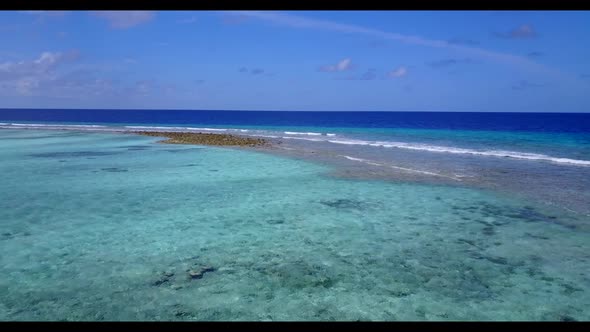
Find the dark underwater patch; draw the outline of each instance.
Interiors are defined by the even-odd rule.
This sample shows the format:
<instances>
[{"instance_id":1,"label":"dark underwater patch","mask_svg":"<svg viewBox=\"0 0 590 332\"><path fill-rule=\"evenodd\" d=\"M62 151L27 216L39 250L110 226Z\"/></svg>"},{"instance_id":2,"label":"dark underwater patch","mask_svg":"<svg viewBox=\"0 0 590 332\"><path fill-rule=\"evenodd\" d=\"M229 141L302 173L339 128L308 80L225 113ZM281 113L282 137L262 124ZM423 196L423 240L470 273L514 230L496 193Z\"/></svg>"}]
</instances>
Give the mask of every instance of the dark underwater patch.
<instances>
[{"instance_id":1,"label":"dark underwater patch","mask_svg":"<svg viewBox=\"0 0 590 332\"><path fill-rule=\"evenodd\" d=\"M29 140L44 139L61 137L63 136L22 136L20 137L2 137L2 140Z\"/></svg>"},{"instance_id":2,"label":"dark underwater patch","mask_svg":"<svg viewBox=\"0 0 590 332\"><path fill-rule=\"evenodd\" d=\"M88 151L75 151L73 152L55 152L41 153L29 154L28 156L32 157L43 158L66 158L87 157L94 157L112 155L119 154L116 152L110 152Z\"/></svg>"},{"instance_id":3,"label":"dark underwater patch","mask_svg":"<svg viewBox=\"0 0 590 332\"><path fill-rule=\"evenodd\" d=\"M333 208L342 209L362 209L366 206L363 202L355 200L347 199L335 199L337 200L321 201L319 202L322 204Z\"/></svg>"},{"instance_id":4,"label":"dark underwater patch","mask_svg":"<svg viewBox=\"0 0 590 332\"><path fill-rule=\"evenodd\" d=\"M294 262L288 262L276 265L272 264L257 268L256 270L272 280L279 283L283 287L287 287L293 289L316 288L331 288L339 281L325 267L300 261L296 261Z\"/></svg>"},{"instance_id":5,"label":"dark underwater patch","mask_svg":"<svg viewBox=\"0 0 590 332\"><path fill-rule=\"evenodd\" d=\"M146 150L150 149L150 147L146 145L147 146L140 145L136 145L138 146L125 146L120 148L125 148L129 151L139 151Z\"/></svg>"},{"instance_id":6,"label":"dark underwater patch","mask_svg":"<svg viewBox=\"0 0 590 332\"><path fill-rule=\"evenodd\" d=\"M113 172L127 172L128 170L123 168L111 167L109 168L101 168L102 171Z\"/></svg>"},{"instance_id":7,"label":"dark underwater patch","mask_svg":"<svg viewBox=\"0 0 590 332\"><path fill-rule=\"evenodd\" d=\"M183 149L166 149L162 151L164 151L174 153L192 152L197 151L195 150L200 150L203 148L190 148L186 149L187 148Z\"/></svg>"}]
</instances>

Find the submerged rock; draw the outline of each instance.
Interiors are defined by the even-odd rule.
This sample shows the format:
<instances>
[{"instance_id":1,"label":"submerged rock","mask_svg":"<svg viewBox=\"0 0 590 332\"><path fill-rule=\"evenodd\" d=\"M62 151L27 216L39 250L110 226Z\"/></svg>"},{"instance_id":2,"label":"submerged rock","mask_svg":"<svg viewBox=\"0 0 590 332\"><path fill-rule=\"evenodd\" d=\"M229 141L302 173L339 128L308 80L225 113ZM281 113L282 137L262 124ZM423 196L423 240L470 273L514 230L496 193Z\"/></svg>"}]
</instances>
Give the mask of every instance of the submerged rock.
<instances>
[{"instance_id":1,"label":"submerged rock","mask_svg":"<svg viewBox=\"0 0 590 332\"><path fill-rule=\"evenodd\" d=\"M331 207L335 208L344 209L362 209L364 206L363 202L349 199L335 199L337 200L325 201L320 201L321 204Z\"/></svg>"},{"instance_id":2,"label":"submerged rock","mask_svg":"<svg viewBox=\"0 0 590 332\"><path fill-rule=\"evenodd\" d=\"M490 236L495 235L495 231L493 227L491 226L485 226L483 229L483 234L487 236Z\"/></svg>"},{"instance_id":3,"label":"submerged rock","mask_svg":"<svg viewBox=\"0 0 590 332\"><path fill-rule=\"evenodd\" d=\"M208 272L212 272L216 270L213 267L209 266L205 266L201 268L201 270L203 273Z\"/></svg>"},{"instance_id":4,"label":"submerged rock","mask_svg":"<svg viewBox=\"0 0 590 332\"><path fill-rule=\"evenodd\" d=\"M216 269L210 266L202 266L204 267L196 268L192 269L187 271L190 278L191 279L201 279L205 273L210 272L214 272L215 270Z\"/></svg>"},{"instance_id":5,"label":"submerged rock","mask_svg":"<svg viewBox=\"0 0 590 332\"><path fill-rule=\"evenodd\" d=\"M270 219L266 221L268 222L266 223L273 224L282 224L286 221L283 219Z\"/></svg>"},{"instance_id":6,"label":"submerged rock","mask_svg":"<svg viewBox=\"0 0 590 332\"><path fill-rule=\"evenodd\" d=\"M151 284L154 286L159 286L170 281L170 278L174 276L175 274L172 272L163 272L159 278Z\"/></svg>"},{"instance_id":7,"label":"submerged rock","mask_svg":"<svg viewBox=\"0 0 590 332\"><path fill-rule=\"evenodd\" d=\"M111 167L109 168L104 168L100 169L103 171L114 172L126 172L129 170L115 167Z\"/></svg>"}]
</instances>

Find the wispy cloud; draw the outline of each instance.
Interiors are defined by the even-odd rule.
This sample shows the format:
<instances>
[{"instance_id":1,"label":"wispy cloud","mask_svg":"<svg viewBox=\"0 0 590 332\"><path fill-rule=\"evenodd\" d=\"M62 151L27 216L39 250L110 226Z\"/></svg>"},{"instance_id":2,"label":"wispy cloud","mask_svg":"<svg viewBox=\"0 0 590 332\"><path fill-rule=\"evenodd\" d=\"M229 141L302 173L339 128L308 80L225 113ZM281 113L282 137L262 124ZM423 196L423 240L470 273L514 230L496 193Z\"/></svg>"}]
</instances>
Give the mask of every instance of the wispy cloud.
<instances>
[{"instance_id":1,"label":"wispy cloud","mask_svg":"<svg viewBox=\"0 0 590 332\"><path fill-rule=\"evenodd\" d=\"M377 73L375 69L368 69L365 73L361 75L360 80L373 80L377 78Z\"/></svg>"},{"instance_id":2,"label":"wispy cloud","mask_svg":"<svg viewBox=\"0 0 590 332\"><path fill-rule=\"evenodd\" d=\"M253 75L260 75L266 72L265 71L265 70L261 68L253 68L241 67L237 70L241 73L247 73Z\"/></svg>"},{"instance_id":3,"label":"wispy cloud","mask_svg":"<svg viewBox=\"0 0 590 332\"><path fill-rule=\"evenodd\" d=\"M530 82L525 80L521 80L512 86L512 89L517 90L524 90L532 88L537 88L546 86L544 85L546 84L542 84Z\"/></svg>"},{"instance_id":4,"label":"wispy cloud","mask_svg":"<svg viewBox=\"0 0 590 332\"><path fill-rule=\"evenodd\" d=\"M177 95L183 91L174 84L159 84L153 79L138 80L134 82L125 84L111 77L104 77L110 72L100 65L80 64L78 60L80 56L77 51L70 51L60 52L46 51L34 58L0 63L0 96L26 98L34 98L38 97L83 102L99 103L108 100L117 102L138 101L145 100L145 97L153 97L157 95Z\"/></svg>"},{"instance_id":5,"label":"wispy cloud","mask_svg":"<svg viewBox=\"0 0 590 332\"><path fill-rule=\"evenodd\" d=\"M532 51L532 52L527 53L527 56L532 58L536 58L540 57L544 55L544 53L536 51Z\"/></svg>"},{"instance_id":6,"label":"wispy cloud","mask_svg":"<svg viewBox=\"0 0 590 332\"><path fill-rule=\"evenodd\" d=\"M240 24L247 22L247 21L251 18L245 15L239 15L238 13L230 14L222 13L221 20L223 24L231 25Z\"/></svg>"},{"instance_id":7,"label":"wispy cloud","mask_svg":"<svg viewBox=\"0 0 590 332\"><path fill-rule=\"evenodd\" d=\"M534 28L534 27L528 24L524 24L511 30L507 32L496 32L495 35L500 38L517 39L529 39L537 37L537 33Z\"/></svg>"},{"instance_id":8,"label":"wispy cloud","mask_svg":"<svg viewBox=\"0 0 590 332\"><path fill-rule=\"evenodd\" d=\"M352 63L350 58L346 58L341 60L335 64L327 65L323 65L318 68L318 71L325 72L340 72L350 70L352 67Z\"/></svg>"},{"instance_id":9,"label":"wispy cloud","mask_svg":"<svg viewBox=\"0 0 590 332\"><path fill-rule=\"evenodd\" d=\"M194 16L192 16L192 17L184 19L178 20L177 23L182 24L191 24L197 22L197 18Z\"/></svg>"},{"instance_id":10,"label":"wispy cloud","mask_svg":"<svg viewBox=\"0 0 590 332\"><path fill-rule=\"evenodd\" d=\"M150 21L155 17L155 13L151 11L94 11L93 15L109 22L110 27L116 29L125 29L140 25L146 23Z\"/></svg>"},{"instance_id":11,"label":"wispy cloud","mask_svg":"<svg viewBox=\"0 0 590 332\"><path fill-rule=\"evenodd\" d=\"M370 41L368 45L372 48L380 48L386 46L386 43L384 41L380 40L373 40L375 41Z\"/></svg>"},{"instance_id":12,"label":"wispy cloud","mask_svg":"<svg viewBox=\"0 0 590 332\"><path fill-rule=\"evenodd\" d=\"M388 77L393 78L400 78L405 77L408 73L408 71L406 67L405 66L401 66L399 67L398 67L388 73Z\"/></svg>"},{"instance_id":13,"label":"wispy cloud","mask_svg":"<svg viewBox=\"0 0 590 332\"><path fill-rule=\"evenodd\" d=\"M440 68L452 66L460 64L471 64L475 62L472 59L468 58L459 59L451 58L447 58L449 59L444 59L436 61L429 63L430 66L436 68Z\"/></svg>"},{"instance_id":14,"label":"wispy cloud","mask_svg":"<svg viewBox=\"0 0 590 332\"><path fill-rule=\"evenodd\" d=\"M4 93L15 93L18 95L32 95L36 89L48 83L58 80L60 76L57 70L62 64L76 60L79 56L78 51L60 52L51 52L47 51L40 54L37 59L29 60L23 60L16 62L8 62L0 63L0 81L4 88Z\"/></svg>"},{"instance_id":15,"label":"wispy cloud","mask_svg":"<svg viewBox=\"0 0 590 332\"><path fill-rule=\"evenodd\" d=\"M362 74L358 75L354 75L342 78L335 78L338 80L361 80L365 81L370 80L375 80L378 78L378 74L376 69L372 68L370 68Z\"/></svg>"},{"instance_id":16,"label":"wispy cloud","mask_svg":"<svg viewBox=\"0 0 590 332\"><path fill-rule=\"evenodd\" d=\"M497 62L509 64L520 68L539 72L543 72L557 76L564 76L563 73L557 70L535 62L525 56L518 55L488 50L483 48L464 45L454 43L444 40L437 40L391 32L349 24L343 24L331 21L315 19L278 12L266 11L233 11L229 12L223 12L223 15L234 15L253 18L279 25L302 29L306 29L323 30L349 34L357 34L414 45L436 48L444 48L468 54L474 57L488 59ZM531 33L532 27L527 28L515 29L514 36L523 36Z\"/></svg>"},{"instance_id":17,"label":"wispy cloud","mask_svg":"<svg viewBox=\"0 0 590 332\"><path fill-rule=\"evenodd\" d=\"M480 44L478 43L480 42L470 39L456 38L452 38L447 41L449 44L464 45L469 45L471 46Z\"/></svg>"},{"instance_id":18,"label":"wispy cloud","mask_svg":"<svg viewBox=\"0 0 590 332\"><path fill-rule=\"evenodd\" d=\"M131 91L141 96L146 96L150 94L154 88L156 83L152 80L141 80L136 82L134 87Z\"/></svg>"},{"instance_id":19,"label":"wispy cloud","mask_svg":"<svg viewBox=\"0 0 590 332\"><path fill-rule=\"evenodd\" d=\"M31 60L23 60L16 62L8 62L0 63L0 79L12 78L22 76L38 76L47 74L51 72L61 64L67 61L76 60L79 56L79 51L71 51L69 52L42 52L37 59Z\"/></svg>"}]
</instances>

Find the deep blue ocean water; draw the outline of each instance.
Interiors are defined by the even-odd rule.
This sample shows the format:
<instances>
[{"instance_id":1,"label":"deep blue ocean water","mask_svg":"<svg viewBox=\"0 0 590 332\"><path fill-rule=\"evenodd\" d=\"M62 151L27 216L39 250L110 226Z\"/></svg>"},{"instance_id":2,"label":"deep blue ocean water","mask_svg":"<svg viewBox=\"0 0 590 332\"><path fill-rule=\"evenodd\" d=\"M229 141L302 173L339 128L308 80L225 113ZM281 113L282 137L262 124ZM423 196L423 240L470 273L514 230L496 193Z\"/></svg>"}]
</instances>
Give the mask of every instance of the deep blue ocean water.
<instances>
[{"instance_id":1,"label":"deep blue ocean water","mask_svg":"<svg viewBox=\"0 0 590 332\"><path fill-rule=\"evenodd\" d=\"M41 121L95 123L131 123L154 124L192 124L217 125L262 126L313 127L378 128L408 128L431 129L471 130L552 132L579 133L590 133L590 113L492 113L470 112L334 112L260 111L224 111L158 110L99 110L57 109L0 109L0 120L21 121Z\"/></svg>"}]
</instances>

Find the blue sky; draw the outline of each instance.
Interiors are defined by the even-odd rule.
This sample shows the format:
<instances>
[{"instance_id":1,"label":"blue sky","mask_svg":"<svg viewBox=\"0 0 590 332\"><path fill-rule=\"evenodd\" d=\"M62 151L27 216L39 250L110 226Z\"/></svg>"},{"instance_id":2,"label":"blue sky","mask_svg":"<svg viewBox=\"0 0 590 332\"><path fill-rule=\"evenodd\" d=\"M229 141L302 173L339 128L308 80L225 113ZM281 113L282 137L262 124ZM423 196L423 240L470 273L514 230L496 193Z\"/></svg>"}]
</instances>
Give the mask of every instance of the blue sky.
<instances>
[{"instance_id":1,"label":"blue sky","mask_svg":"<svg viewBox=\"0 0 590 332\"><path fill-rule=\"evenodd\" d=\"M103 12L84 11L62 12L32 11L2 11L0 17L0 108L121 108L340 111L453 111L590 112L590 11L517 11L277 11L221 12L217 11Z\"/></svg>"}]
</instances>

